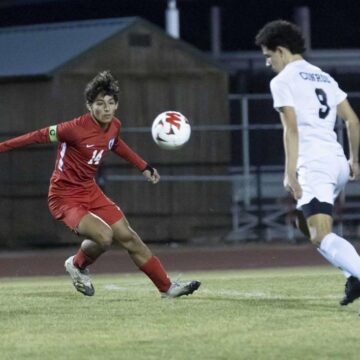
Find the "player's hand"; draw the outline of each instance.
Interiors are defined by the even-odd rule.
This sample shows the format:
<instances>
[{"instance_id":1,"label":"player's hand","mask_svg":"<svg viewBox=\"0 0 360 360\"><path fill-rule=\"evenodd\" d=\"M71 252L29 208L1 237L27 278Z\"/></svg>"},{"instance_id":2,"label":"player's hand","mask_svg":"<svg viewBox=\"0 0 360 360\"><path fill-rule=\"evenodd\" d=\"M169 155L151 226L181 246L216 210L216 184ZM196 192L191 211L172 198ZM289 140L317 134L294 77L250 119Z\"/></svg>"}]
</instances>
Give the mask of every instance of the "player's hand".
<instances>
[{"instance_id":1,"label":"player's hand","mask_svg":"<svg viewBox=\"0 0 360 360\"><path fill-rule=\"evenodd\" d=\"M287 191L293 196L295 200L299 200L302 196L302 190L300 185L296 177L285 175L284 182L284 186L286 190Z\"/></svg>"},{"instance_id":2,"label":"player's hand","mask_svg":"<svg viewBox=\"0 0 360 360\"><path fill-rule=\"evenodd\" d=\"M151 165L146 165L148 166L143 170L142 174L144 175L147 180L153 184L155 184L159 182L160 180L160 176L156 169L150 166Z\"/></svg>"},{"instance_id":3,"label":"player's hand","mask_svg":"<svg viewBox=\"0 0 360 360\"><path fill-rule=\"evenodd\" d=\"M349 180L353 181L357 179L359 175L359 163L357 162L353 162L349 161L350 172L349 179Z\"/></svg>"}]
</instances>

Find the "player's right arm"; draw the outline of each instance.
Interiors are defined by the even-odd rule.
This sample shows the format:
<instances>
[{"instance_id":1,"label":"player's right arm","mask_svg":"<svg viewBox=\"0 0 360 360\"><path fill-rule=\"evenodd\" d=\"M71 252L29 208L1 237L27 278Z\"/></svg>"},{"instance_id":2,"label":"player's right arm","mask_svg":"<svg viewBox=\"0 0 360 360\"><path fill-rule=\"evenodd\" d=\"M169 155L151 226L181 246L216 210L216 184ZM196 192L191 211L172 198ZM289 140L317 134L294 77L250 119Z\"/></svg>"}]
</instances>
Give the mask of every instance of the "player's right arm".
<instances>
[{"instance_id":1,"label":"player's right arm","mask_svg":"<svg viewBox=\"0 0 360 360\"><path fill-rule=\"evenodd\" d=\"M296 173L298 156L298 133L296 117L295 111L292 106L284 106L279 108L280 116L283 127L283 136L285 156L285 169L284 186L286 190L290 192L296 200L300 199L302 195L302 190L300 185L297 179Z\"/></svg>"},{"instance_id":2,"label":"player's right arm","mask_svg":"<svg viewBox=\"0 0 360 360\"><path fill-rule=\"evenodd\" d=\"M287 191L289 191L296 200L300 199L302 195L302 190L296 175L299 143L297 122L295 110L295 106L292 92L289 85L291 79L287 81L283 79L281 80L277 75L270 83L271 92L273 97L274 104L274 108L279 112L281 121L283 126L283 139L285 155L285 163L284 186Z\"/></svg>"},{"instance_id":3,"label":"player's right arm","mask_svg":"<svg viewBox=\"0 0 360 360\"><path fill-rule=\"evenodd\" d=\"M0 143L0 152L4 152L8 151L28 145L33 144L44 144L58 141L57 140L56 131L56 125L52 126L33 131L11 139L5 141Z\"/></svg>"},{"instance_id":4,"label":"player's right arm","mask_svg":"<svg viewBox=\"0 0 360 360\"><path fill-rule=\"evenodd\" d=\"M359 161L358 157L359 151L359 133L360 131L359 120L356 114L347 99L344 99L341 103L337 105L337 112L338 116L344 120L346 124L347 133L349 145L349 163L351 170L351 174L350 179L355 180L359 175Z\"/></svg>"}]
</instances>

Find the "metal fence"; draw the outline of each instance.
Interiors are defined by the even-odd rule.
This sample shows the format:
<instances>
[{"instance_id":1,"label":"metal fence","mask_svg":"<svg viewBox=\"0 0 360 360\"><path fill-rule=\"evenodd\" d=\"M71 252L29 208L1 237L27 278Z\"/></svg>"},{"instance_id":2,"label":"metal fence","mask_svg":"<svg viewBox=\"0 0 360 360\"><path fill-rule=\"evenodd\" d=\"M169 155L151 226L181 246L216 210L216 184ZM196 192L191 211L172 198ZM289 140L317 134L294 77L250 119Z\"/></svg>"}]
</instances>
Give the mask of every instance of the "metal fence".
<instances>
[{"instance_id":1,"label":"metal fence","mask_svg":"<svg viewBox=\"0 0 360 360\"><path fill-rule=\"evenodd\" d=\"M218 241L235 241L284 239L293 242L304 237L292 225L294 218L294 203L283 188L283 161L282 128L277 114L272 108L271 95L265 94L229 95L230 125L202 125L192 124L193 139L195 143L200 139L214 143L213 139L228 133L231 158L225 163L208 165L194 162L190 164L183 164L179 162L160 164L159 169L165 186L157 187L153 195L147 197L150 203L146 206L134 206L126 213L138 220L136 229L143 227L145 233L149 226L157 227L151 203L159 200L164 204L172 200L165 198L179 189L181 207L176 204L161 208L158 222L163 222L163 227L158 226L158 232L165 240L170 235L163 228L174 227L173 233L183 233L186 238L196 238L203 237L208 242L211 236L216 237ZM37 147L32 147L1 157L1 165L4 170L0 175L0 212L2 216L3 232L0 238L0 245L11 246L15 244L48 244L49 238L58 243L72 241L64 227L55 225L48 212L46 204L48 177L51 171L54 148L49 146L46 151ZM128 172L129 167L117 161L105 165L102 169L98 180L110 196L122 201L125 193L142 195L146 190L143 176ZM350 183L335 205L335 221L336 231L348 238L356 239L360 234L360 187L358 183ZM138 133L146 139L150 138L150 128L124 128L122 132ZM347 148L343 122L339 121L336 128L339 141ZM353 93L348 95L356 111L360 114L360 93ZM198 191L195 200L189 199L191 191ZM14 136L17 134L0 134L2 139ZM23 164L31 164L32 172ZM127 186L122 187L120 182L127 182ZM177 222L168 219L178 217ZM185 231L186 227L191 226L191 230ZM201 201L205 196L207 201Z\"/></svg>"},{"instance_id":2,"label":"metal fence","mask_svg":"<svg viewBox=\"0 0 360 360\"><path fill-rule=\"evenodd\" d=\"M220 132L229 132L232 137L232 158L227 167L227 174L194 174L174 175L162 174L162 181L169 182L224 182L228 184L231 192L231 207L229 211L232 227L223 239L229 241L244 241L253 239L270 241L274 239L286 239L292 243L303 236L293 227L295 203L283 189L283 161L282 128L277 114L272 108L271 96L267 94L231 94L229 98L231 121L230 125L192 125L192 132L206 132L214 136ZM349 184L336 203L334 216L336 231L350 238L355 238L360 235L360 185L356 182ZM273 144L274 150L273 164L261 164L261 160L252 161L253 153L257 151L260 154L268 149L261 148L261 144L251 140L254 134L262 134L266 132L276 133L277 142ZM139 181L143 180L142 176L130 176L111 173L103 177L104 184L121 181ZM347 149L344 123L339 118L335 126L339 142ZM350 93L349 98L356 111L360 114L360 93ZM126 128L126 132L149 132L149 128ZM240 149L238 154L236 148Z\"/></svg>"}]
</instances>

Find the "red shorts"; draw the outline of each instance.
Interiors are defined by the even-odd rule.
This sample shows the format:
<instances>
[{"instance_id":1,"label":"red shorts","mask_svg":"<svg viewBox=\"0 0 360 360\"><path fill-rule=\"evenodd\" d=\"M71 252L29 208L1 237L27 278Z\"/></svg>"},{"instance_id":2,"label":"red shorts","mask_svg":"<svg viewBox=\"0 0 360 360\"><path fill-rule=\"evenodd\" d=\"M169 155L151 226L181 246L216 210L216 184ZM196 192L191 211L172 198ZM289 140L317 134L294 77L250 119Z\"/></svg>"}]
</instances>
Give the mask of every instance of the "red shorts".
<instances>
[{"instance_id":1,"label":"red shorts","mask_svg":"<svg viewBox=\"0 0 360 360\"><path fill-rule=\"evenodd\" d=\"M102 192L98 186L94 185L89 190L86 195L75 195L69 196L59 195L52 193L48 200L48 205L51 213L54 218L66 224L71 230L75 230L83 217L89 213L95 214L110 226L124 217L122 210Z\"/></svg>"}]
</instances>

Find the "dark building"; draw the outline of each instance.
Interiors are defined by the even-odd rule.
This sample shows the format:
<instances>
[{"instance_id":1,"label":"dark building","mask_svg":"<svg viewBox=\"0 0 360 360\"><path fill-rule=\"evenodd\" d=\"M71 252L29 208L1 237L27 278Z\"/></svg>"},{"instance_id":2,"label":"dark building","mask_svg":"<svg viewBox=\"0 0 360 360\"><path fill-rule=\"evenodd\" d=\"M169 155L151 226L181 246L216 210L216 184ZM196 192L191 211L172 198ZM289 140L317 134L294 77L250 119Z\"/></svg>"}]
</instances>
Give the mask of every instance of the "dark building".
<instances>
[{"instance_id":1,"label":"dark building","mask_svg":"<svg viewBox=\"0 0 360 360\"><path fill-rule=\"evenodd\" d=\"M168 152L160 149L153 143L150 133L151 122L158 113L168 110L180 111L188 117L193 127L203 124L228 124L228 88L227 73L194 47L168 36L163 30L140 18L115 18L104 20L94 20L5 28L0 29L0 46L5 49L0 58L0 106L3 116L0 126L1 139L71 119L86 111L82 94L85 85L99 70L110 69L119 81L121 90L118 114L123 123L125 141L147 160L159 168L162 174L181 174L184 170L199 174L207 172L210 165L226 169L230 159L229 134L210 136L194 132L188 145L176 152ZM113 156L106 160L101 180L108 179L104 184L106 191L123 209L142 236L149 240L184 239L216 226L228 225L231 197L229 186L222 183L165 181L154 187L143 181L111 181L127 174L138 175L123 161ZM53 146L42 145L19 150L2 155L0 161L2 171L0 176L2 233L0 239L1 245L59 244L74 241L63 225L55 223L48 212L46 198L48 182L54 163L55 150Z\"/></svg>"}]
</instances>

